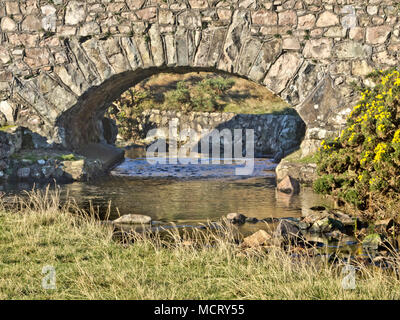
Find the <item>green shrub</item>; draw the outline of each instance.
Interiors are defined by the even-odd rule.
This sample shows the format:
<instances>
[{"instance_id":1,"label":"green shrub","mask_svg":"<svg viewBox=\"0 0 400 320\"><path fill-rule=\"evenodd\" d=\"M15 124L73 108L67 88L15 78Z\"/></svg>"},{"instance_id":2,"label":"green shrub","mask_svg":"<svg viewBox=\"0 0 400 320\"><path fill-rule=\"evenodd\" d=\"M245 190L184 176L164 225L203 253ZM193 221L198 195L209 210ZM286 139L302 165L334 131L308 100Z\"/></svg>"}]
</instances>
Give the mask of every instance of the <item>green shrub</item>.
<instances>
[{"instance_id":1,"label":"green shrub","mask_svg":"<svg viewBox=\"0 0 400 320\"><path fill-rule=\"evenodd\" d=\"M332 194L345 201L352 204L361 209L368 208L375 195L393 198L397 196L400 190L400 73L396 70L389 70L376 72L369 76L377 83L375 87L361 91L361 98L348 117L346 127L341 133L339 137L322 142L319 150L318 173L322 176L314 184L315 191ZM335 187L329 188L332 178L335 182Z\"/></svg>"},{"instance_id":2,"label":"green shrub","mask_svg":"<svg viewBox=\"0 0 400 320\"><path fill-rule=\"evenodd\" d=\"M235 82L232 78L218 77L204 79L190 86L189 81L179 81L174 89L166 92L163 97L164 105L156 102L157 98L153 96L150 90L135 90L131 88L122 94L120 98L113 103L109 108L106 115L116 121L119 129L119 133L125 141L128 141L143 137L138 136L142 131L139 126L138 118L143 111L149 109L162 109L165 105L170 110L175 110L184 112L197 111L208 112L223 111L224 105L220 103L222 96L226 94L228 90L232 88Z\"/></svg>"}]
</instances>

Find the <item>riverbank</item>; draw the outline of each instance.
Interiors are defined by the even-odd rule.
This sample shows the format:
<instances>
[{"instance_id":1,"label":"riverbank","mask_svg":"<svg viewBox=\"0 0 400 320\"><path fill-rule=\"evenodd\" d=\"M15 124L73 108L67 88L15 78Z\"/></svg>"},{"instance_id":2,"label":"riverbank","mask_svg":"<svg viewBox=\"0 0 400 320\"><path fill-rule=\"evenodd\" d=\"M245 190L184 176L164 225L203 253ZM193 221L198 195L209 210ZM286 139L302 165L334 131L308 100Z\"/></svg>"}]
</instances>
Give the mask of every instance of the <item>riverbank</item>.
<instances>
[{"instance_id":1,"label":"riverbank","mask_svg":"<svg viewBox=\"0 0 400 320\"><path fill-rule=\"evenodd\" d=\"M194 242L185 241L176 236L166 244L155 238L135 239L131 242L116 240L112 228L91 217L82 217L83 212L71 204L60 207L59 198L56 194L31 193L29 199L22 203L18 212L2 209L0 215L0 251L1 259L0 299L7 299L396 299L400 298L400 282L391 271L358 265L355 290L343 290L343 264L328 264L322 255L317 258L277 248L245 250L233 242L228 228L219 233L211 233ZM54 266L56 273L56 290L42 289L42 268L46 266Z\"/></svg>"}]
</instances>

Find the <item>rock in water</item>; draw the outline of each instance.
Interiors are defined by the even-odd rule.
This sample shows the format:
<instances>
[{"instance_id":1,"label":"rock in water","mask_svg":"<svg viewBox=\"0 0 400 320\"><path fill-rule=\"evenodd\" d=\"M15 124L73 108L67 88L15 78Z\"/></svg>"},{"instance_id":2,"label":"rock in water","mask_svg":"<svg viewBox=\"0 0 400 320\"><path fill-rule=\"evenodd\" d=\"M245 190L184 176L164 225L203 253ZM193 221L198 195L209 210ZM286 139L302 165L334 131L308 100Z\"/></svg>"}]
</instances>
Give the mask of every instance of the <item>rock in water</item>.
<instances>
[{"instance_id":1,"label":"rock in water","mask_svg":"<svg viewBox=\"0 0 400 320\"><path fill-rule=\"evenodd\" d=\"M246 222L246 216L242 215L244 214L234 213L229 213L226 217L230 222L235 223L242 224Z\"/></svg>"},{"instance_id":2,"label":"rock in water","mask_svg":"<svg viewBox=\"0 0 400 320\"><path fill-rule=\"evenodd\" d=\"M249 236L245 238L244 238L243 242L240 247L247 248L252 248L261 246L266 245L268 244L272 237L264 230L260 230Z\"/></svg>"},{"instance_id":3,"label":"rock in water","mask_svg":"<svg viewBox=\"0 0 400 320\"><path fill-rule=\"evenodd\" d=\"M383 242L382 241L380 235L375 233L376 234L371 234L365 237L362 243L363 248L377 250L379 245Z\"/></svg>"},{"instance_id":4,"label":"rock in water","mask_svg":"<svg viewBox=\"0 0 400 320\"><path fill-rule=\"evenodd\" d=\"M298 181L290 176L287 176L278 184L277 189L281 192L289 194L298 194L300 191L300 185Z\"/></svg>"},{"instance_id":5,"label":"rock in water","mask_svg":"<svg viewBox=\"0 0 400 320\"><path fill-rule=\"evenodd\" d=\"M124 215L113 221L113 223L128 224L147 224L151 223L152 219L151 217L145 215L133 214L127 214L129 215Z\"/></svg>"},{"instance_id":6,"label":"rock in water","mask_svg":"<svg viewBox=\"0 0 400 320\"><path fill-rule=\"evenodd\" d=\"M281 219L274 234L275 237L282 238L286 240L297 240L301 234L300 230L294 223L287 221L289 220Z\"/></svg>"}]
</instances>

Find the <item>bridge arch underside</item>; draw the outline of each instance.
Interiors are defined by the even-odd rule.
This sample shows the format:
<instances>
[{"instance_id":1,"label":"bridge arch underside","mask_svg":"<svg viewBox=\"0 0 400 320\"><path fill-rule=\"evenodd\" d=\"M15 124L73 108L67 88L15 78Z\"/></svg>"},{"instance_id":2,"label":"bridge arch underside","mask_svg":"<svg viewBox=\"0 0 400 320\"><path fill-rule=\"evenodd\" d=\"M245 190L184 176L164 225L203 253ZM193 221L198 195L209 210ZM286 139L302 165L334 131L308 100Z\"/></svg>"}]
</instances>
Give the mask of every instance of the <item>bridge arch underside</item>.
<instances>
[{"instance_id":1,"label":"bridge arch underside","mask_svg":"<svg viewBox=\"0 0 400 320\"><path fill-rule=\"evenodd\" d=\"M65 147L76 150L89 143L109 142L107 137L105 137L104 119L104 115L109 106L120 97L123 92L144 80L154 75L161 73L174 73L182 74L194 72L211 72L223 75L236 76L240 75L219 70L215 68L195 67L170 67L162 66L160 67L152 67L127 71L113 76L99 85L91 88L79 97L75 105L60 114L56 121L56 125L58 138Z\"/></svg>"}]
</instances>

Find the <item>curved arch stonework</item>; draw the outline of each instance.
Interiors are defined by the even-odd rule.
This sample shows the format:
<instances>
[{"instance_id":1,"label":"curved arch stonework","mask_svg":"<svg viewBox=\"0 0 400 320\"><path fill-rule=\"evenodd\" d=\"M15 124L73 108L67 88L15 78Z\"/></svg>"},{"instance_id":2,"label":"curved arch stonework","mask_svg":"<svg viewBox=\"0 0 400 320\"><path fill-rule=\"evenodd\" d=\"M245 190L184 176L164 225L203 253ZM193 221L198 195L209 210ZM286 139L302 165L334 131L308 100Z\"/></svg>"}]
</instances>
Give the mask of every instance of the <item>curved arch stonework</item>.
<instances>
[{"instance_id":1,"label":"curved arch stonework","mask_svg":"<svg viewBox=\"0 0 400 320\"><path fill-rule=\"evenodd\" d=\"M101 120L106 107L126 89L153 74L160 72L184 72L196 70L219 71L241 76L265 86L295 107L307 125L307 132L303 147L303 154L314 150L319 140L339 129L356 97L353 84L371 85L364 76L374 70L398 65L400 44L399 31L399 10L391 1L383 0L364 1L340 0L280 0L276 1L194 0L181 1L165 0L54 0L50 1L28 0L12 1L0 0L0 112L11 114L18 110L18 123L45 136L52 142L73 148L101 139Z\"/></svg>"}]
</instances>

